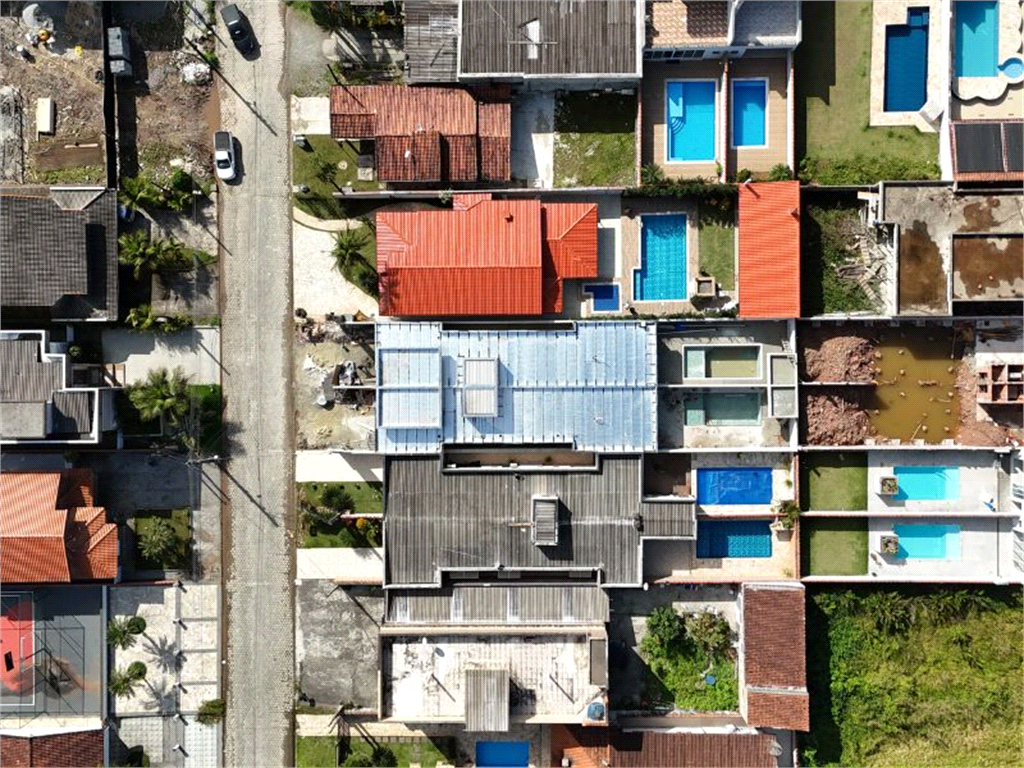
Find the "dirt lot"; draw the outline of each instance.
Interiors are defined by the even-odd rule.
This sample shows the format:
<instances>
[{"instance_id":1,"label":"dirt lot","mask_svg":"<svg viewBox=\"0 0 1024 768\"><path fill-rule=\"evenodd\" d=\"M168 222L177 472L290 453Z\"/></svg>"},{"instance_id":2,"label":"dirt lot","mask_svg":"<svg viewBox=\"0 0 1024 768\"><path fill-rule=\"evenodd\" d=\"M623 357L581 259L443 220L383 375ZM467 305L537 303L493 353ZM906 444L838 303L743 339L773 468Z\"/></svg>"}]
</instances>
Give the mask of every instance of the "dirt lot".
<instances>
[{"instance_id":1,"label":"dirt lot","mask_svg":"<svg viewBox=\"0 0 1024 768\"><path fill-rule=\"evenodd\" d=\"M977 401L977 377L973 354L973 349L968 349L958 373L955 385L960 394L959 404L960 408L959 418L958 441L962 445L985 446L1001 446L1013 444L1013 440L1020 441L1024 417L1019 406L978 406Z\"/></svg>"},{"instance_id":2,"label":"dirt lot","mask_svg":"<svg viewBox=\"0 0 1024 768\"><path fill-rule=\"evenodd\" d=\"M861 445L865 439L875 436L875 431L866 410L870 394L867 388L829 388L801 391L801 397L806 435L805 442L812 445Z\"/></svg>"},{"instance_id":3,"label":"dirt lot","mask_svg":"<svg viewBox=\"0 0 1024 768\"><path fill-rule=\"evenodd\" d=\"M834 327L825 326L818 328L801 328L800 336L803 353L801 357L801 379L805 381L832 382L865 382L874 379L874 352L877 341L865 333L851 332L837 336Z\"/></svg>"}]
</instances>

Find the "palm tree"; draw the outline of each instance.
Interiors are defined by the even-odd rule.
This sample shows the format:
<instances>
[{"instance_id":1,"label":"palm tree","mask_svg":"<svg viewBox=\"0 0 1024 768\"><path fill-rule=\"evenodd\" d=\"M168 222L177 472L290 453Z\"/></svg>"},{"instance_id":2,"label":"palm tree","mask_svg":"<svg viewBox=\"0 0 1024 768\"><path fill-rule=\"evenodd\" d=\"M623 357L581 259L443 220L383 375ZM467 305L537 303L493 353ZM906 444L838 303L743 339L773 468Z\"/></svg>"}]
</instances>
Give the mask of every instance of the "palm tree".
<instances>
[{"instance_id":1,"label":"palm tree","mask_svg":"<svg viewBox=\"0 0 1024 768\"><path fill-rule=\"evenodd\" d=\"M109 691L117 698L128 698L134 695L137 686L144 676L139 677L132 673L136 670L115 669L110 672L108 684Z\"/></svg>"},{"instance_id":2,"label":"palm tree","mask_svg":"<svg viewBox=\"0 0 1024 768\"><path fill-rule=\"evenodd\" d=\"M118 239L120 263L133 267L134 278L139 279L144 272L158 272L186 270L191 268L193 251L174 238L162 239L151 239L145 231L139 230L124 234Z\"/></svg>"},{"instance_id":3,"label":"palm tree","mask_svg":"<svg viewBox=\"0 0 1024 768\"><path fill-rule=\"evenodd\" d=\"M162 191L148 178L141 176L122 178L119 200L122 204L134 211L156 208L160 207L163 196Z\"/></svg>"},{"instance_id":4,"label":"palm tree","mask_svg":"<svg viewBox=\"0 0 1024 768\"><path fill-rule=\"evenodd\" d=\"M338 170L338 166L334 163L323 158L316 158L314 161L314 175L320 181L326 184L330 184L339 190L340 188L336 181L336 177Z\"/></svg>"},{"instance_id":5,"label":"palm tree","mask_svg":"<svg viewBox=\"0 0 1024 768\"><path fill-rule=\"evenodd\" d=\"M127 325L133 330L140 333L156 333L169 334L184 330L192 326L194 321L189 316L180 314L167 316L157 315L149 304L143 304L131 309L126 318Z\"/></svg>"},{"instance_id":6,"label":"palm tree","mask_svg":"<svg viewBox=\"0 0 1024 768\"><path fill-rule=\"evenodd\" d=\"M129 385L126 390L130 400L138 411L143 421L149 421L166 419L176 426L189 409L190 401L187 379L180 366L170 373L165 367L150 371L145 381Z\"/></svg>"},{"instance_id":7,"label":"palm tree","mask_svg":"<svg viewBox=\"0 0 1024 768\"><path fill-rule=\"evenodd\" d=\"M362 250L369 242L369 235L361 229L348 229L335 233L335 243L332 254L335 261L334 267L343 275L347 275L353 262L362 258Z\"/></svg>"},{"instance_id":8,"label":"palm tree","mask_svg":"<svg viewBox=\"0 0 1024 768\"><path fill-rule=\"evenodd\" d=\"M136 641L136 635L131 632L126 618L114 618L108 623L107 632L107 641L109 645L117 649L123 650L132 647Z\"/></svg>"}]
</instances>

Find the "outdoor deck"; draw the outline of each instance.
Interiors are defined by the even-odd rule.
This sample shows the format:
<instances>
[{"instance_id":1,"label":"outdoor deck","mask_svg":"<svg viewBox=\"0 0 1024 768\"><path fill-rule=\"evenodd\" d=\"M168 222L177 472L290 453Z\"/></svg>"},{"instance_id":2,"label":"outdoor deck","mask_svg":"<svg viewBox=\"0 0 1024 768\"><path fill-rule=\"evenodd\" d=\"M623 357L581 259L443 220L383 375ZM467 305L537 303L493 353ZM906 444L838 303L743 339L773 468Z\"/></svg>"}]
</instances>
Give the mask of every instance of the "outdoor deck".
<instances>
[{"instance_id":1,"label":"outdoor deck","mask_svg":"<svg viewBox=\"0 0 1024 768\"><path fill-rule=\"evenodd\" d=\"M1000 489L1009 482L1002 469L1000 460L995 454L973 451L941 452L883 452L875 451L868 454L868 511L913 515L925 513L969 513L994 514L985 502L990 502L998 508ZM901 467L956 467L959 471L959 492L956 498L945 500L906 500L880 495L880 477L894 475L894 465Z\"/></svg>"},{"instance_id":2,"label":"outdoor deck","mask_svg":"<svg viewBox=\"0 0 1024 768\"><path fill-rule=\"evenodd\" d=\"M768 558L725 558L701 559L696 556L696 541L679 542L651 541L645 542L643 554L644 581L650 583L668 584L679 583L735 583L796 578L798 571L796 535L791 531L772 531L772 555Z\"/></svg>"}]
</instances>

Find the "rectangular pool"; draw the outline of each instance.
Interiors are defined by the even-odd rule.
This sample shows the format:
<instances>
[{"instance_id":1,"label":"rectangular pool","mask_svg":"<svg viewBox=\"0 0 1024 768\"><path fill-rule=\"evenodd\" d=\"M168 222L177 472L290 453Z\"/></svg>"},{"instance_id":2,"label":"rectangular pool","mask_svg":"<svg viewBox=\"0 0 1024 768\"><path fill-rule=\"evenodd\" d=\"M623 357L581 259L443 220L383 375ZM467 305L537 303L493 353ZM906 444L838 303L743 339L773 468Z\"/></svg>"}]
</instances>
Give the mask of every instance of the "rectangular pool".
<instances>
[{"instance_id":1,"label":"rectangular pool","mask_svg":"<svg viewBox=\"0 0 1024 768\"><path fill-rule=\"evenodd\" d=\"M634 301L661 301L684 300L688 297L687 284L687 217L684 213L641 216L641 267L634 272Z\"/></svg>"},{"instance_id":2,"label":"rectangular pool","mask_svg":"<svg viewBox=\"0 0 1024 768\"><path fill-rule=\"evenodd\" d=\"M760 347L754 346L728 345L730 346L687 346L685 350L685 378L758 378L759 372Z\"/></svg>"},{"instance_id":3,"label":"rectangular pool","mask_svg":"<svg viewBox=\"0 0 1024 768\"><path fill-rule=\"evenodd\" d=\"M475 748L476 756L475 762L477 766L497 768L524 768L529 765L529 742L499 741L478 741Z\"/></svg>"},{"instance_id":4,"label":"rectangular pool","mask_svg":"<svg viewBox=\"0 0 1024 768\"><path fill-rule=\"evenodd\" d=\"M767 81L763 79L732 80L732 146L737 147L766 147Z\"/></svg>"},{"instance_id":5,"label":"rectangular pool","mask_svg":"<svg viewBox=\"0 0 1024 768\"><path fill-rule=\"evenodd\" d=\"M716 82L711 80L682 80L666 82L666 156L668 162L688 162L711 161L715 159Z\"/></svg>"},{"instance_id":6,"label":"rectangular pool","mask_svg":"<svg viewBox=\"0 0 1024 768\"><path fill-rule=\"evenodd\" d=\"M960 525L924 524L903 524L894 526L893 530L899 538L898 557L906 559L960 559Z\"/></svg>"},{"instance_id":7,"label":"rectangular pool","mask_svg":"<svg viewBox=\"0 0 1024 768\"><path fill-rule=\"evenodd\" d=\"M929 13L928 8L910 7L907 13L907 25L886 25L884 111L891 112L917 111L925 104L927 96Z\"/></svg>"},{"instance_id":8,"label":"rectangular pool","mask_svg":"<svg viewBox=\"0 0 1024 768\"><path fill-rule=\"evenodd\" d=\"M770 558L772 554L772 537L769 520L699 520L697 527L697 559L721 558Z\"/></svg>"},{"instance_id":9,"label":"rectangular pool","mask_svg":"<svg viewBox=\"0 0 1024 768\"><path fill-rule=\"evenodd\" d=\"M761 422L761 406L762 396L760 392L697 392L686 395L684 399L685 411L684 426L758 426Z\"/></svg>"},{"instance_id":10,"label":"rectangular pool","mask_svg":"<svg viewBox=\"0 0 1024 768\"><path fill-rule=\"evenodd\" d=\"M700 468L696 469L697 479L697 503L704 505L727 505L770 504L772 500L772 468L748 467L731 467L729 468Z\"/></svg>"},{"instance_id":11,"label":"rectangular pool","mask_svg":"<svg viewBox=\"0 0 1024 768\"><path fill-rule=\"evenodd\" d=\"M998 0L958 0L954 5L955 23L954 27L955 47L955 74L959 77L997 77L999 35Z\"/></svg>"},{"instance_id":12,"label":"rectangular pool","mask_svg":"<svg viewBox=\"0 0 1024 768\"><path fill-rule=\"evenodd\" d=\"M928 501L957 500L960 495L960 486L959 467L912 466L908 467L895 467L894 472L898 482L898 491L894 499L900 501Z\"/></svg>"}]
</instances>

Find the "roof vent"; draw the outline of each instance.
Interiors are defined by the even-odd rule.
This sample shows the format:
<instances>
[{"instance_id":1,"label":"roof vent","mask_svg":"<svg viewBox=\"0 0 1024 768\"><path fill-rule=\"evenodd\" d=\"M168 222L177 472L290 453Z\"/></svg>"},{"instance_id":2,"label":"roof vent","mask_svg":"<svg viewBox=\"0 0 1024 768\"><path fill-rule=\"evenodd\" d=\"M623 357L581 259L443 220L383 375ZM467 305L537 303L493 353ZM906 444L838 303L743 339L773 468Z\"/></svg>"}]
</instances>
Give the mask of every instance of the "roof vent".
<instances>
[{"instance_id":1,"label":"roof vent","mask_svg":"<svg viewBox=\"0 0 1024 768\"><path fill-rule=\"evenodd\" d=\"M532 497L531 534L531 542L538 546L554 546L558 545L559 522L558 518L559 500L557 496L546 496L536 495Z\"/></svg>"}]
</instances>

